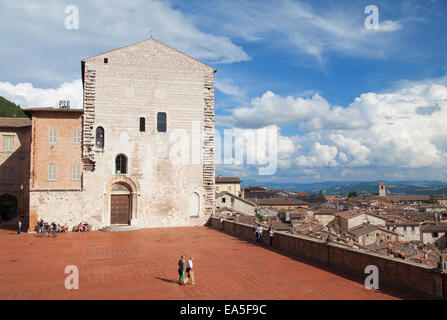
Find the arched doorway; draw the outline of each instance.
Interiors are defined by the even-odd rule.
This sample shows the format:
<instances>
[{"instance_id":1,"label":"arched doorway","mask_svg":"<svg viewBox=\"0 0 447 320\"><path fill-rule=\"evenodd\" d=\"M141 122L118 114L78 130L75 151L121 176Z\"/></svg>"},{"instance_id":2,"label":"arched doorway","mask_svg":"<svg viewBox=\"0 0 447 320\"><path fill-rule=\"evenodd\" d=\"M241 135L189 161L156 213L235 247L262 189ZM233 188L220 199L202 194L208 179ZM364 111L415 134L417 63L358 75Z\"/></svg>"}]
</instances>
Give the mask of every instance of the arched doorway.
<instances>
[{"instance_id":1,"label":"arched doorway","mask_svg":"<svg viewBox=\"0 0 447 320\"><path fill-rule=\"evenodd\" d=\"M130 224L131 216L131 192L129 188L125 184L117 183L112 186L111 195L111 224Z\"/></svg>"},{"instance_id":2,"label":"arched doorway","mask_svg":"<svg viewBox=\"0 0 447 320\"><path fill-rule=\"evenodd\" d=\"M10 220L16 217L18 212L18 201L14 196L7 194L0 196L0 218L3 222L4 221Z\"/></svg>"}]
</instances>

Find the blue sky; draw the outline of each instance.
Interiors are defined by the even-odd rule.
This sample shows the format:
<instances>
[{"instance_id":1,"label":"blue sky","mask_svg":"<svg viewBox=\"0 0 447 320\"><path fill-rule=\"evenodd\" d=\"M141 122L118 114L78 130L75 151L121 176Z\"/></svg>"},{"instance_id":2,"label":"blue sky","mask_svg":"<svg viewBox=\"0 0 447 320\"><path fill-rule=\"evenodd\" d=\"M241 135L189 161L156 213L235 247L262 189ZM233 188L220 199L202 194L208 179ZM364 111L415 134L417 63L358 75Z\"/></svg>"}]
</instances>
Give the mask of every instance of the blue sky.
<instances>
[{"instance_id":1,"label":"blue sky","mask_svg":"<svg viewBox=\"0 0 447 320\"><path fill-rule=\"evenodd\" d=\"M216 173L234 175L261 182L314 182L330 180L447 180L447 75L447 0L371 1L172 1L13 1L0 0L0 34L4 42L0 52L0 94L26 107L54 105L59 99L68 98L80 106L80 59L147 38L151 29L155 38L216 67L216 116L218 129L236 127L247 131L274 127L278 129L278 168L273 176L259 176L256 166L238 165L217 165ZM76 5L79 9L79 30L67 30L64 25L66 5ZM379 11L379 30L369 30L364 27L367 5L376 5Z\"/></svg>"}]
</instances>

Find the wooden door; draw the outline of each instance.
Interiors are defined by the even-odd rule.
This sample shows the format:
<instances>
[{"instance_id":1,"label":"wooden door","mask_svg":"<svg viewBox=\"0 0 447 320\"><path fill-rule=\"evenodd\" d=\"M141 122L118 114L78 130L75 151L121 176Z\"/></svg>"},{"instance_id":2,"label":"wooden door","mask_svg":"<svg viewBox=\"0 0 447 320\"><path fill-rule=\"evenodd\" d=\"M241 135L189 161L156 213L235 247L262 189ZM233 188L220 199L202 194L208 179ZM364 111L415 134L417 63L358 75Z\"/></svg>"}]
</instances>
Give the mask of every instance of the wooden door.
<instances>
[{"instance_id":1,"label":"wooden door","mask_svg":"<svg viewBox=\"0 0 447 320\"><path fill-rule=\"evenodd\" d=\"M130 195L111 195L111 224L130 224Z\"/></svg>"}]
</instances>

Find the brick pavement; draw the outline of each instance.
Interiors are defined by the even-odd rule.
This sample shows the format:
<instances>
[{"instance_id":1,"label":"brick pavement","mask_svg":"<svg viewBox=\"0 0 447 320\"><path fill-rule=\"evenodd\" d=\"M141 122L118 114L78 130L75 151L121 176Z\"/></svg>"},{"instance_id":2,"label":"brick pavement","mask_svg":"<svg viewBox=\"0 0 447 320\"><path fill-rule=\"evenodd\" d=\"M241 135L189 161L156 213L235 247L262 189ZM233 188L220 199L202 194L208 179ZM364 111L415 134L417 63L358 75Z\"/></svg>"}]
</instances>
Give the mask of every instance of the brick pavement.
<instances>
[{"instance_id":1,"label":"brick pavement","mask_svg":"<svg viewBox=\"0 0 447 320\"><path fill-rule=\"evenodd\" d=\"M12 230L0 230L0 241L3 245L0 251L0 299L219 299L407 299L419 298L401 289L381 287L381 290L367 290L363 285L363 279L336 272L330 268L304 260L298 260L206 227L178 228L148 229L125 232L95 232L58 234L57 238L42 238L35 234L24 234L17 236ZM194 255L196 286L181 286L177 284L177 262L181 254ZM66 265L76 265L79 269L79 290L67 290L63 284L68 275L64 273Z\"/></svg>"}]
</instances>

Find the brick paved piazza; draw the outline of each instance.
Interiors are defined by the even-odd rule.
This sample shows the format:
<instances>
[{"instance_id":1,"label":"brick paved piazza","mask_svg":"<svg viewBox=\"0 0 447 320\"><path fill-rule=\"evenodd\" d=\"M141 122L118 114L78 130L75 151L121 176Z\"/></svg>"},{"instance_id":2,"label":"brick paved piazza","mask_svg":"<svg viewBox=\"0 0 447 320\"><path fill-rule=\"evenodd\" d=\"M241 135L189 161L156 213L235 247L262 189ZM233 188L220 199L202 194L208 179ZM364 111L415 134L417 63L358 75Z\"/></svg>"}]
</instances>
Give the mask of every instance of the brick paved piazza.
<instances>
[{"instance_id":1,"label":"brick paved piazza","mask_svg":"<svg viewBox=\"0 0 447 320\"><path fill-rule=\"evenodd\" d=\"M0 299L275 299L407 299L418 298L400 289L381 287L381 291L368 291L363 285L363 279L350 276L304 260L296 260L276 252L206 227L148 229L124 232L93 232L58 234L57 238L42 238L35 234L23 234L18 236L11 230L0 230L1 249L0 254ZM177 284L177 262L181 254L195 256L196 286L181 286ZM67 265L76 265L79 269L79 290L66 290L64 284L66 275L64 271Z\"/></svg>"}]
</instances>

